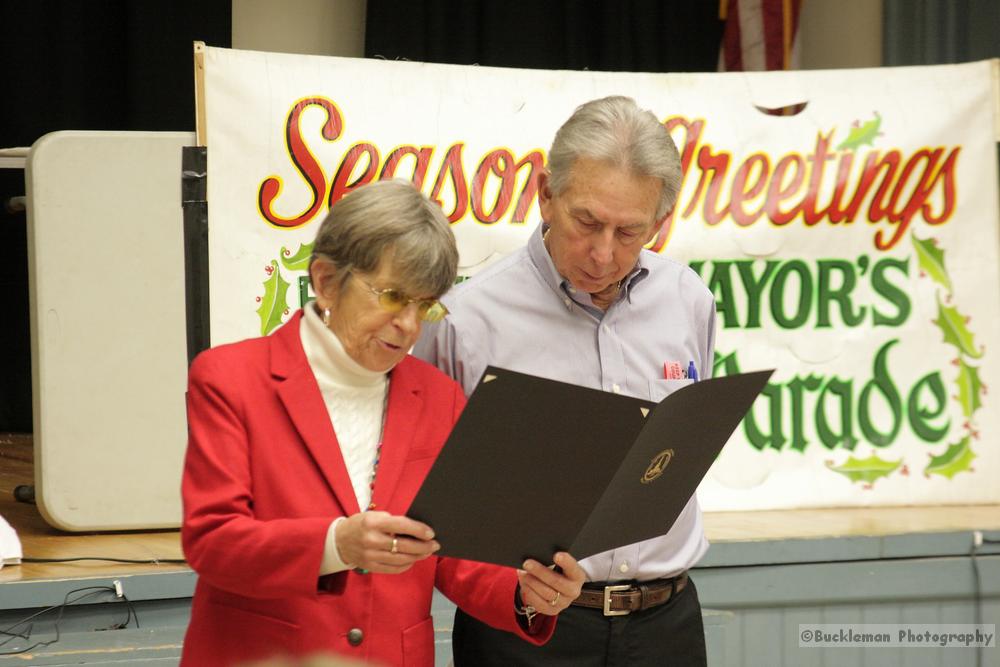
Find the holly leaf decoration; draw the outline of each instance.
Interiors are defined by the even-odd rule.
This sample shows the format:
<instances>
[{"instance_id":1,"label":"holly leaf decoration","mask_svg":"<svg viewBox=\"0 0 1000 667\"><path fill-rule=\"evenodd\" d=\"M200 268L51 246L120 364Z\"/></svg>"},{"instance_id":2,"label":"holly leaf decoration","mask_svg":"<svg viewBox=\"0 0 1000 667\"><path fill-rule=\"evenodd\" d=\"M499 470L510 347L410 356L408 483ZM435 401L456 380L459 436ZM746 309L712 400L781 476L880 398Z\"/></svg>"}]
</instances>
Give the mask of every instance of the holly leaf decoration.
<instances>
[{"instance_id":1,"label":"holly leaf decoration","mask_svg":"<svg viewBox=\"0 0 1000 667\"><path fill-rule=\"evenodd\" d=\"M854 150L865 144L873 146L875 138L879 135L879 131L881 122L881 118L876 112L874 119L861 124L857 124L851 129L847 138L837 146L836 150Z\"/></svg>"},{"instance_id":2,"label":"holly leaf decoration","mask_svg":"<svg viewBox=\"0 0 1000 667\"><path fill-rule=\"evenodd\" d=\"M833 471L844 475L852 482L871 484L880 478L888 476L902 465L902 459L891 461L881 459L875 453L865 459L858 459L851 457L844 463L838 466L833 465L833 462L827 462L826 466Z\"/></svg>"},{"instance_id":3,"label":"holly leaf decoration","mask_svg":"<svg viewBox=\"0 0 1000 667\"><path fill-rule=\"evenodd\" d=\"M256 311L260 318L262 335L267 335L281 324L284 312L288 309L287 294L289 283L282 278L277 261L272 260L270 265L272 269L270 277L263 284L265 293L261 300L261 305Z\"/></svg>"},{"instance_id":4,"label":"holly leaf decoration","mask_svg":"<svg viewBox=\"0 0 1000 667\"><path fill-rule=\"evenodd\" d=\"M958 399L965 417L969 418L982 404L979 396L983 393L983 384L979 375L979 368L967 364L960 357L958 361L959 375L957 379L958 391Z\"/></svg>"},{"instance_id":5,"label":"holly leaf decoration","mask_svg":"<svg viewBox=\"0 0 1000 667\"><path fill-rule=\"evenodd\" d=\"M919 267L926 275L950 292L952 288L950 280L945 267L944 256L944 250L938 248L936 239L932 238L921 240L911 233L911 241L917 254Z\"/></svg>"},{"instance_id":6,"label":"holly leaf decoration","mask_svg":"<svg viewBox=\"0 0 1000 667\"><path fill-rule=\"evenodd\" d=\"M287 248L282 246L280 254L281 262L286 269L290 271L304 271L308 269L309 261L313 251L314 243L301 244L298 250L293 256Z\"/></svg>"},{"instance_id":7,"label":"holly leaf decoration","mask_svg":"<svg viewBox=\"0 0 1000 667\"><path fill-rule=\"evenodd\" d=\"M982 349L977 350L974 343L973 335L966 326L967 318L961 315L955 307L947 307L943 305L939 298L938 303L938 318L932 321L941 329L944 336L944 342L955 346L961 354L974 358L980 358L983 353Z\"/></svg>"},{"instance_id":8,"label":"holly leaf decoration","mask_svg":"<svg viewBox=\"0 0 1000 667\"><path fill-rule=\"evenodd\" d=\"M967 435L960 442L950 445L946 451L939 456L930 455L930 462L924 470L925 475L937 474L950 479L960 472L971 470L971 462L977 455L971 450L971 438Z\"/></svg>"}]
</instances>

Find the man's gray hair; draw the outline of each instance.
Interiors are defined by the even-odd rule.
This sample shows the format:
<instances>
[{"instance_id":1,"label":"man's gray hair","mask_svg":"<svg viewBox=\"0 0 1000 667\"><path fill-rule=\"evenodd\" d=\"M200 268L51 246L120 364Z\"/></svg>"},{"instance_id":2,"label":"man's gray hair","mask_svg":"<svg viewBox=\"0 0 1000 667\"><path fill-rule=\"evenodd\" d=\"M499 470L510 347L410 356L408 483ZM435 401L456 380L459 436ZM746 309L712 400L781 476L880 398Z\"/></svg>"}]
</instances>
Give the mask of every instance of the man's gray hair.
<instances>
[{"instance_id":1,"label":"man's gray hair","mask_svg":"<svg viewBox=\"0 0 1000 667\"><path fill-rule=\"evenodd\" d=\"M682 174L680 159L677 148L669 134L653 113L639 108L633 99L625 96L611 96L590 101L579 106L557 132L548 156L548 167L550 174L550 186L555 194L563 193L568 185L571 167L578 158L587 158L606 162L629 170L634 175L657 177L663 183L656 215L657 222L673 209L680 190Z\"/></svg>"},{"instance_id":2,"label":"man's gray hair","mask_svg":"<svg viewBox=\"0 0 1000 667\"><path fill-rule=\"evenodd\" d=\"M411 295L442 295L453 285L457 274L458 250L450 225L440 206L426 197L408 181L388 180L366 185L350 193L335 203L322 223L316 237L310 264L320 258L330 261L337 268L334 279L342 286L351 270L367 273L377 272L383 259L391 261L394 277L402 283L398 286Z\"/></svg>"}]
</instances>

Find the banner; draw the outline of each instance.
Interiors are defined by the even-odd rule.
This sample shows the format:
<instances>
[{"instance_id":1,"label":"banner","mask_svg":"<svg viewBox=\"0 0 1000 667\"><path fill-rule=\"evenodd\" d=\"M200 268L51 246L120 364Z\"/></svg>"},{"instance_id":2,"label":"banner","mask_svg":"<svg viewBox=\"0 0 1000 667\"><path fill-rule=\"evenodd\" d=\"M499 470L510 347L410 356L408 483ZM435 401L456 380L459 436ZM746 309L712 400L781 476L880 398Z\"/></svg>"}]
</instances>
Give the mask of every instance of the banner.
<instances>
[{"instance_id":1,"label":"banner","mask_svg":"<svg viewBox=\"0 0 1000 667\"><path fill-rule=\"evenodd\" d=\"M987 387L1000 387L997 344L1000 339L1000 249L992 61L948 66L834 71L697 74L603 73L508 69L278 54L207 48L204 62L209 214L211 328L213 344L268 334L310 297L305 272L315 231L331 204L365 182L392 177L408 179L441 204L459 241L461 274L467 276L523 243L539 221L535 180L555 131L581 102L608 94L628 94L663 120L681 150L685 176L677 207L650 248L693 267L718 299L717 375L774 367L777 371L700 488L698 497L709 511L800 507L1000 502L1000 416Z\"/></svg>"}]
</instances>

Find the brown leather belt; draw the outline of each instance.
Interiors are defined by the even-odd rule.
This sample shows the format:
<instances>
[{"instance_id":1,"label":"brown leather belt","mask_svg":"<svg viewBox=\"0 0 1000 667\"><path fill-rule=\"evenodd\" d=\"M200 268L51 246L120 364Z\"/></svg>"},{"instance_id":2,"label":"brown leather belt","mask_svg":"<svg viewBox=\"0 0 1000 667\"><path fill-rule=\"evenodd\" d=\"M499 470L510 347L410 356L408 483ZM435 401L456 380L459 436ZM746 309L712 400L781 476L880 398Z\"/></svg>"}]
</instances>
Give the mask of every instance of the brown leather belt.
<instances>
[{"instance_id":1,"label":"brown leather belt","mask_svg":"<svg viewBox=\"0 0 1000 667\"><path fill-rule=\"evenodd\" d=\"M572 605L603 610L604 616L620 616L662 605L671 599L671 597L684 590L688 582L688 576L685 572L673 578L605 586L598 588L586 588L592 584L586 584L579 597L572 602Z\"/></svg>"}]
</instances>

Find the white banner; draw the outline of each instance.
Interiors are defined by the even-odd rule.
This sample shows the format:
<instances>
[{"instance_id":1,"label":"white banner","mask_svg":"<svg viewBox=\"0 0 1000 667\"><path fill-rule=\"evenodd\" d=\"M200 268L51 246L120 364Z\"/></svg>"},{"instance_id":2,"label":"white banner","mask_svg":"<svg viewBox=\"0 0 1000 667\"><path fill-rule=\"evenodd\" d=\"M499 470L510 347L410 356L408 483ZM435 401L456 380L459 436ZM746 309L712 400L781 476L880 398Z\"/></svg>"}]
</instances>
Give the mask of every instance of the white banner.
<instances>
[{"instance_id":1,"label":"white banner","mask_svg":"<svg viewBox=\"0 0 1000 667\"><path fill-rule=\"evenodd\" d=\"M999 502L1000 498L1000 417L985 389L999 384L1000 298L997 168L990 61L964 65L868 70L712 74L639 74L505 69L277 54L208 48L205 55L205 104L209 170L211 332L213 344L269 333L309 298L304 278L311 240L330 204L361 183L394 176L412 180L441 204L459 241L463 276L521 245L539 221L534 181L556 129L581 102L609 94L627 94L660 117L681 149L686 175L677 208L652 248L695 267L718 298L717 374L773 367L778 371L699 489L706 510L741 510L799 507Z\"/></svg>"}]
</instances>

